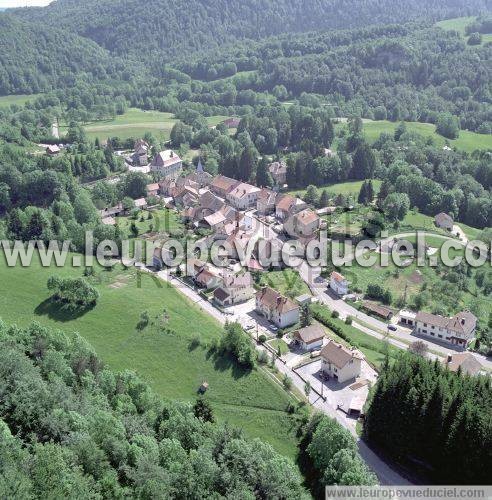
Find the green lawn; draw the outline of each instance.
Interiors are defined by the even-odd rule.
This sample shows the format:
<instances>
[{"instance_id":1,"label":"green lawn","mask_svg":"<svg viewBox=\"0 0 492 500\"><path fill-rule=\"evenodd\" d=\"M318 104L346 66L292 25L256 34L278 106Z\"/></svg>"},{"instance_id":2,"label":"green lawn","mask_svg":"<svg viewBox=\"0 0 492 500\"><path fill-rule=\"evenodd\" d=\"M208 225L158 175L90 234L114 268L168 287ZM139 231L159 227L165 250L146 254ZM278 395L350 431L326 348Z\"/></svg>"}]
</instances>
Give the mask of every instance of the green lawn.
<instances>
[{"instance_id":1,"label":"green lawn","mask_svg":"<svg viewBox=\"0 0 492 500\"><path fill-rule=\"evenodd\" d=\"M312 295L308 287L300 277L297 271L290 268L287 268L281 271L271 271L261 274L260 285L266 285L276 290L280 293L293 298L305 294Z\"/></svg>"},{"instance_id":2,"label":"green lawn","mask_svg":"<svg viewBox=\"0 0 492 500\"><path fill-rule=\"evenodd\" d=\"M404 232L410 230L423 230L445 235L450 235L447 231L437 228L434 222L434 217L429 216L412 210L407 213L407 214L401 223L397 232ZM481 231L481 230L459 222L455 223L464 231L470 241L476 238Z\"/></svg>"},{"instance_id":3,"label":"green lawn","mask_svg":"<svg viewBox=\"0 0 492 500\"><path fill-rule=\"evenodd\" d=\"M436 144L443 147L447 141L451 146L468 152L472 152L477 149L492 149L492 135L488 134L480 134L464 130L461 130L458 139L452 140L446 139L435 132L435 125L427 123L413 122L406 122L407 130L415 132L425 137L432 137ZM376 121L364 119L364 134L369 141L376 141L382 133L386 133L393 134L399 122L391 122L386 120ZM338 128L347 126L343 122L336 125Z\"/></svg>"},{"instance_id":4,"label":"green lawn","mask_svg":"<svg viewBox=\"0 0 492 500\"><path fill-rule=\"evenodd\" d=\"M122 233L127 238L133 236L130 230L130 227L133 221L139 230L138 236L151 232L162 233L171 233L185 229L178 212L165 208L151 211L140 211L136 219L132 219L131 217L117 217L116 219L118 226ZM149 220L149 212L152 216Z\"/></svg>"},{"instance_id":5,"label":"green lawn","mask_svg":"<svg viewBox=\"0 0 492 500\"><path fill-rule=\"evenodd\" d=\"M34 100L42 94L33 94L31 95L18 95L0 96L0 107L6 107L15 104L20 106L25 104L26 102Z\"/></svg>"},{"instance_id":6,"label":"green lawn","mask_svg":"<svg viewBox=\"0 0 492 500\"><path fill-rule=\"evenodd\" d=\"M326 189L331 196L335 196L339 194L346 196L354 196L357 198L361 187L364 181L351 181L347 182L327 185L323 185L317 186L320 191ZM381 180L373 179L373 187L376 195L378 193L382 182ZM291 191L290 190L290 194L292 194L299 197L303 197L307 189L300 189Z\"/></svg>"},{"instance_id":7,"label":"green lawn","mask_svg":"<svg viewBox=\"0 0 492 500\"><path fill-rule=\"evenodd\" d=\"M171 130L176 121L173 114L156 111L146 111L135 108L129 108L123 115L119 115L112 119L86 123L84 126L88 136L93 139L98 138L103 141L109 137L118 137L122 139L126 139L132 137L141 137L147 132L151 132L160 140L168 140L170 135ZM212 126L216 125L228 117L219 115L207 118L208 123ZM62 134L67 130L67 125L62 125L59 130Z\"/></svg>"},{"instance_id":8,"label":"green lawn","mask_svg":"<svg viewBox=\"0 0 492 500\"><path fill-rule=\"evenodd\" d=\"M280 347L280 355L283 355L289 352L289 348L285 341L281 339L274 339L268 342L271 347L277 352Z\"/></svg>"},{"instance_id":9,"label":"green lawn","mask_svg":"<svg viewBox=\"0 0 492 500\"><path fill-rule=\"evenodd\" d=\"M26 325L35 320L45 325L79 333L91 343L105 363L115 370L133 369L141 376L163 397L182 400L195 400L200 383L205 380L211 384L206 396L210 400L219 419L242 427L250 436L257 437L271 444L279 451L291 457L295 457L297 444L293 422L284 411L289 401L288 395L281 387L270 380L262 367L247 372L230 359L216 356L207 351L205 344L221 335L221 326L189 301L174 288L164 283L160 287L144 272L139 279L135 270L98 271L92 281L100 291L101 297L96 307L80 316L64 313L50 303L46 284L48 277L54 273L66 276L82 276L82 268L44 268L37 262L30 267L7 268L2 255L0 266L0 283L14 283L9 292L0 295L0 316L6 322ZM140 332L136 326L143 311L148 311L152 323ZM192 349L188 341L198 334L202 344Z\"/></svg>"}]
</instances>

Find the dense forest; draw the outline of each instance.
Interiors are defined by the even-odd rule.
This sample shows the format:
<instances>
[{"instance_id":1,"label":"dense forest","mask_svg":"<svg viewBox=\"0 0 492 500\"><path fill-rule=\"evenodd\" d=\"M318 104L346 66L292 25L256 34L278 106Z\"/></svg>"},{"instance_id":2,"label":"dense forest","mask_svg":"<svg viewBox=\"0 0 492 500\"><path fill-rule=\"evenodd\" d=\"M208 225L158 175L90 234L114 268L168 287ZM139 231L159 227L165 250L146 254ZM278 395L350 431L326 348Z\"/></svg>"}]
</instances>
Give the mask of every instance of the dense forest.
<instances>
[{"instance_id":1,"label":"dense forest","mask_svg":"<svg viewBox=\"0 0 492 500\"><path fill-rule=\"evenodd\" d=\"M41 498L254 498L307 498L294 464L257 440L247 440L238 429L214 423L213 412L205 399L194 404L162 401L137 375L129 372L115 373L104 366L93 350L81 337L47 329L36 323L24 329L0 323L0 456L0 497L14 499Z\"/></svg>"},{"instance_id":2,"label":"dense forest","mask_svg":"<svg viewBox=\"0 0 492 500\"><path fill-rule=\"evenodd\" d=\"M55 28L65 28L91 39L114 53L133 56L158 63L168 56L220 46L224 43L241 39L258 39L282 33L296 33L320 29L354 28L371 24L385 24L420 19L431 20L470 14L488 10L486 0L454 1L436 0L432 2L421 0L365 0L357 3L357 16L351 0L308 0L301 3L290 0L271 0L265 3L254 0L233 1L215 0L211 2L191 1L150 0L145 2L145 9L139 0L126 0L116 3L112 0L59 0L46 8L40 9L20 9L16 14L31 21L36 21Z\"/></svg>"},{"instance_id":3,"label":"dense forest","mask_svg":"<svg viewBox=\"0 0 492 500\"><path fill-rule=\"evenodd\" d=\"M384 368L377 382L367 414L363 433L369 442L402 463L416 467L433 480L441 484L489 484L492 465L492 415L490 411L492 404L491 377L472 377L449 371L438 362L431 362L417 355L407 354L401 356L395 363Z\"/></svg>"}]
</instances>

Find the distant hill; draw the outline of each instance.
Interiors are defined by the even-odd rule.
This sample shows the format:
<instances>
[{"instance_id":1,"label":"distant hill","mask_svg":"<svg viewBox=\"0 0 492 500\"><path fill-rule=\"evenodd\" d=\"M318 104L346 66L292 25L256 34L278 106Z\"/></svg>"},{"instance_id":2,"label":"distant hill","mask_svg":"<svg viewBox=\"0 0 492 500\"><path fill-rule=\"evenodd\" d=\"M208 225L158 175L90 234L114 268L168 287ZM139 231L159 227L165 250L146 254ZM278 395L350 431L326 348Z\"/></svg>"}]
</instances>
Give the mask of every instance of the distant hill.
<instances>
[{"instance_id":1,"label":"distant hill","mask_svg":"<svg viewBox=\"0 0 492 500\"><path fill-rule=\"evenodd\" d=\"M116 72L116 61L107 51L90 40L64 30L57 29L37 23L31 23L16 18L4 12L0 17L0 95L13 94L33 94L73 84L74 80L82 74L89 78L101 79Z\"/></svg>"},{"instance_id":2,"label":"distant hill","mask_svg":"<svg viewBox=\"0 0 492 500\"><path fill-rule=\"evenodd\" d=\"M301 2L294 0L146 0L143 4L142 0L60 0L44 8L18 9L16 14L25 19L54 27L64 27L92 40L112 52L124 55L133 54L150 59L176 55L191 51L198 51L205 47L210 48L226 42L245 38L258 39L277 34L325 29L351 28L375 24L402 23L410 20L421 19L428 21L469 14L487 10L487 0L381 0L305 0Z\"/></svg>"},{"instance_id":3,"label":"distant hill","mask_svg":"<svg viewBox=\"0 0 492 500\"><path fill-rule=\"evenodd\" d=\"M59 0L46 7L10 9L0 17L0 95L15 93L29 94L72 85L75 78L101 80L124 74L143 74L141 67L155 75L160 75L165 64L190 55L221 47L225 44L243 40L259 40L274 35L365 26L373 24L402 23L411 20L421 20L426 23L444 18L475 14L486 11L488 0L366 0L219 0L90 0Z\"/></svg>"}]
</instances>

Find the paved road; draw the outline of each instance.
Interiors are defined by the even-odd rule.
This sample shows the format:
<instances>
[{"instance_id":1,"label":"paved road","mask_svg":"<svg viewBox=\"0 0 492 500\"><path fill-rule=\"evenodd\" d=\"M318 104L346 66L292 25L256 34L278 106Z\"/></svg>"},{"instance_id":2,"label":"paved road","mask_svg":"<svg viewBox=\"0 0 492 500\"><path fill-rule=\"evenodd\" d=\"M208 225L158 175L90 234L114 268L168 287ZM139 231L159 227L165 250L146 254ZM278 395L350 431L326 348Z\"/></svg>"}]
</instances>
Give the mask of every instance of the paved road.
<instances>
[{"instance_id":1,"label":"paved road","mask_svg":"<svg viewBox=\"0 0 492 500\"><path fill-rule=\"evenodd\" d=\"M359 451L362 457L370 468L376 473L381 484L386 485L407 485L411 484L409 481L394 470L368 447L366 443L359 438L356 434L353 425L348 425L346 415L342 412L337 410L325 402L313 390L309 397L310 403L317 409L335 419L352 433L357 440ZM207 301L201 298L199 294L170 275L169 271L165 270L157 273L158 277L174 286L189 299L224 325L227 320L241 320L241 322L248 321L248 317L243 314L237 317L224 314ZM305 382L289 367L277 359L276 366L280 373L288 375L292 380L293 384L303 393ZM264 327L260 327L260 333L270 333ZM258 350L266 350L262 345L256 345ZM142 267L142 270L147 271L147 269Z\"/></svg>"},{"instance_id":2,"label":"paved road","mask_svg":"<svg viewBox=\"0 0 492 500\"><path fill-rule=\"evenodd\" d=\"M329 309L338 311L341 319L345 319L348 315L355 319L354 326L365 333L377 338L382 339L386 337L380 332L387 332L387 324L358 310L353 306L337 297L326 288L326 284L319 284L315 281L321 274L320 268L315 267L311 267L304 261L298 270L301 277L308 285L313 293L321 303L325 304ZM407 329L397 326L397 330L389 332L391 336L387 338L388 342L395 346L406 350L409 342L420 340L426 344L429 350L443 358L451 354L464 351L460 348L454 348L447 345L429 341L422 337L414 335ZM488 370L492 370L492 360L488 359L484 356L474 353L473 354L482 364ZM358 318L364 325L356 322Z\"/></svg>"}]
</instances>

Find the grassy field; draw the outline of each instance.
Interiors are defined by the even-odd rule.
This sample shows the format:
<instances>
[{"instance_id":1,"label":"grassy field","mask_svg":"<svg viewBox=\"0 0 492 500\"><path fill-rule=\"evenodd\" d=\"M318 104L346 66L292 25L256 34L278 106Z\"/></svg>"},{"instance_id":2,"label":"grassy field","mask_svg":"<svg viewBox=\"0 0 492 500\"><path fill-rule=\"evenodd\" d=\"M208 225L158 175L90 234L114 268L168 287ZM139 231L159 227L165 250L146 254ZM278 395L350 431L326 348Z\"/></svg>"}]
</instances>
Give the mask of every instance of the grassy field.
<instances>
[{"instance_id":1,"label":"grassy field","mask_svg":"<svg viewBox=\"0 0 492 500\"><path fill-rule=\"evenodd\" d=\"M331 196L335 196L339 194L346 196L352 196L357 198L361 187L364 181L351 181L347 182L335 184L317 186L320 192L325 188ZM289 193L299 197L303 197L306 193L306 189L301 189L297 190L290 191ZM378 194L382 181L374 179L373 181L373 185L375 193Z\"/></svg>"},{"instance_id":2,"label":"grassy field","mask_svg":"<svg viewBox=\"0 0 492 500\"><path fill-rule=\"evenodd\" d=\"M269 286L282 294L286 295L293 298L305 294L312 295L308 287L300 277L297 271L288 268L281 271L270 271L261 275L260 284Z\"/></svg>"},{"instance_id":3,"label":"grassy field","mask_svg":"<svg viewBox=\"0 0 492 500\"><path fill-rule=\"evenodd\" d=\"M153 210L152 212L144 211L140 211L136 220L135 220L130 217L117 217L116 220L119 228L124 236L124 237L128 238L133 236L130 230L130 225L134 222L139 231L138 236L151 232L157 232L174 233L172 232L183 230L184 226L179 215L175 211L164 208L164 209ZM150 212L151 218L147 218Z\"/></svg>"},{"instance_id":4,"label":"grassy field","mask_svg":"<svg viewBox=\"0 0 492 500\"><path fill-rule=\"evenodd\" d=\"M453 30L459 32L463 37L467 39L468 37L465 32L465 28L473 22L476 18L473 16L470 17L464 17L448 19L437 23L435 25L445 30ZM492 34L482 34L482 45L488 42L492 42Z\"/></svg>"},{"instance_id":5,"label":"grassy field","mask_svg":"<svg viewBox=\"0 0 492 500\"><path fill-rule=\"evenodd\" d=\"M118 137L125 139L132 137L142 137L146 132L150 132L162 141L168 140L172 128L176 121L173 114L156 111L146 111L135 108L130 108L122 115L118 115L114 119L91 122L84 124L84 128L90 138L104 140L110 137ZM211 126L215 126L228 117L222 116L214 116L206 119ZM60 128L60 134L66 132L67 126L63 124Z\"/></svg>"},{"instance_id":6,"label":"grassy field","mask_svg":"<svg viewBox=\"0 0 492 500\"><path fill-rule=\"evenodd\" d=\"M404 232L408 230L423 230L438 233L436 234L450 235L447 231L440 229L435 225L433 217L411 210L407 214L401 223L397 232ZM468 239L471 240L475 240L481 231L478 229L459 222L457 224L465 233Z\"/></svg>"},{"instance_id":7,"label":"grassy field","mask_svg":"<svg viewBox=\"0 0 492 500\"><path fill-rule=\"evenodd\" d=\"M14 104L19 105L23 105L27 102L36 99L40 94L33 94L31 95L18 95L0 96L0 107L6 107Z\"/></svg>"},{"instance_id":8,"label":"grassy field","mask_svg":"<svg viewBox=\"0 0 492 500\"><path fill-rule=\"evenodd\" d=\"M469 152L479 149L492 149L492 135L488 134L480 134L464 130L461 130L458 139L452 140L446 139L435 132L435 125L426 123L414 122L406 122L407 130L414 132L426 137L431 137L437 145L444 146L446 141L453 147ZM369 141L376 141L382 133L386 133L393 134L398 124L397 122L391 122L386 120L376 121L364 119L364 134ZM345 127L345 123L338 123L336 127Z\"/></svg>"},{"instance_id":9,"label":"grassy field","mask_svg":"<svg viewBox=\"0 0 492 500\"><path fill-rule=\"evenodd\" d=\"M77 331L92 344L105 363L115 370L133 369L150 384L157 393L166 398L194 401L199 385L205 380L209 382L210 388L206 396L210 401L219 420L240 426L250 435L268 442L285 455L295 457L296 449L294 422L284 411L290 399L284 390L270 380L262 367L247 372L230 359L212 355L204 345L221 335L221 327L197 306L186 299L174 288L164 283L159 287L145 272L139 279L136 271L119 269L108 271L99 270L91 280L100 291L101 297L96 307L80 315L65 313L52 305L46 285L48 277L56 273L63 276L82 276L82 268L43 268L37 261L30 267L7 268L2 255L0 266L0 283L15 283L8 294L4 292L0 297L0 316L4 321L25 325L36 319L41 324L69 331ZM142 311L148 311L151 319L149 326L140 331L137 327ZM189 341L197 334L202 344L192 349Z\"/></svg>"}]
</instances>

